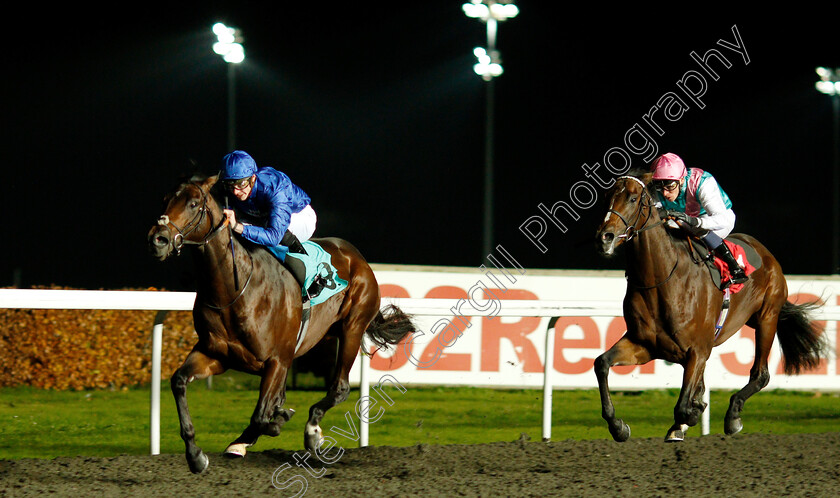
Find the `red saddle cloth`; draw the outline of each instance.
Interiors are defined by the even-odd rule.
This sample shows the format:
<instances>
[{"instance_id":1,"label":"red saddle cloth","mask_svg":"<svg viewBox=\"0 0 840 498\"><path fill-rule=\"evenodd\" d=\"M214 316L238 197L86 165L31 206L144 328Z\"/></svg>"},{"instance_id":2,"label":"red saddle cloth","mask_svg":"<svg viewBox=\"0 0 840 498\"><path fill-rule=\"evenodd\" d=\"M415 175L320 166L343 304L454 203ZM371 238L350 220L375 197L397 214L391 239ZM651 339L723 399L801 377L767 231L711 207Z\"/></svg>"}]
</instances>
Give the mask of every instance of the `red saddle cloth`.
<instances>
[{"instance_id":1,"label":"red saddle cloth","mask_svg":"<svg viewBox=\"0 0 840 498\"><path fill-rule=\"evenodd\" d=\"M742 247L727 240L724 241L734 257L745 270L745 274L749 276L756 268L751 265L748 260L745 252ZM722 287L725 287L725 283L731 279L731 276L728 265L719 258L715 256L714 263L721 273L721 281ZM742 284L733 284L729 287L732 294L739 292L743 288L745 284L741 283Z\"/></svg>"}]
</instances>

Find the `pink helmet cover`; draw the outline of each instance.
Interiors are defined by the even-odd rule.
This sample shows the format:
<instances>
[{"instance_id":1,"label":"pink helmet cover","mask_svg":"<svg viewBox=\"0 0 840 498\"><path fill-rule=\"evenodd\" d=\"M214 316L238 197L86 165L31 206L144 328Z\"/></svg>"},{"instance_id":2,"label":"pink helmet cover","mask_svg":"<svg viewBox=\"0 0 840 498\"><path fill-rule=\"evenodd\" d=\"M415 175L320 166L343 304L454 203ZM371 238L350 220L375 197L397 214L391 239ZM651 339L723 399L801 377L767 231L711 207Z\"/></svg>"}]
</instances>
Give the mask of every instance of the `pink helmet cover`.
<instances>
[{"instance_id":1,"label":"pink helmet cover","mask_svg":"<svg viewBox=\"0 0 840 498\"><path fill-rule=\"evenodd\" d=\"M667 153L662 155L654 161L653 168L653 180L678 180L684 177L687 173L685 165L682 159L674 153Z\"/></svg>"}]
</instances>

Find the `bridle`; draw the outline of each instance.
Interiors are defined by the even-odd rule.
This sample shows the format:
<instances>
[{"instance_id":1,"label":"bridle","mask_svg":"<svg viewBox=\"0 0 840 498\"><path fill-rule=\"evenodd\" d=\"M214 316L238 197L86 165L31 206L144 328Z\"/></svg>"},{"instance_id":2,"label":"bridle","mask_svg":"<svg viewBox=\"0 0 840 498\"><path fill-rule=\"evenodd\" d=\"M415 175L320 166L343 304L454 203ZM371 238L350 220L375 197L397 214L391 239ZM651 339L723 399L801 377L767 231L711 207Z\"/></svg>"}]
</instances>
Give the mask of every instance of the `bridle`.
<instances>
[{"instance_id":1,"label":"bridle","mask_svg":"<svg viewBox=\"0 0 840 498\"><path fill-rule=\"evenodd\" d=\"M636 235L664 224L668 220L661 220L648 226L648 224L651 219L651 213L654 206L654 201L648 192L645 184L640 179L633 176L620 176L615 180L627 180L634 181L642 187L641 201L638 204L632 223L629 223L621 214L610 207L608 213L614 214L623 222L626 227L624 233L617 236L617 238L624 238L628 242L633 239ZM656 288L668 282L674 275L680 259L678 257L668 276L663 281L651 286L639 286L631 283L636 289L645 290ZM636 225L643 215L643 208L647 208L647 215L641 227L637 229ZM628 282L631 280L627 274Z\"/></svg>"},{"instance_id":2,"label":"bridle","mask_svg":"<svg viewBox=\"0 0 840 498\"><path fill-rule=\"evenodd\" d=\"M186 245L204 246L217 236L228 224L227 219L223 217L219 224L214 227L212 225L212 214L207 206L208 195L200 186L193 182L189 184L196 187L201 194L201 205L198 212L183 228L178 226L169 219L168 215L164 214L158 219L157 224L161 226L166 226L171 225L177 232L173 237L171 242L172 248L175 252L176 256L180 256L181 249ZM245 283L235 298L229 303L223 306L217 306L204 301L204 305L213 309L222 310L232 306L243 295L245 290L250 282L253 275L254 263L250 252L244 251L248 254L250 263L250 271ZM203 224L205 217L211 218L211 227L201 240L197 241L189 240L185 238L198 229ZM233 260L234 272L236 271L235 262Z\"/></svg>"},{"instance_id":3,"label":"bridle","mask_svg":"<svg viewBox=\"0 0 840 498\"><path fill-rule=\"evenodd\" d=\"M207 207L207 195L201 187L194 183L189 184L195 186L201 194L201 206L195 216L182 228L177 225L169 219L168 215L164 214L158 219L157 224L161 226L171 225L177 232L173 237L171 242L172 248L175 252L176 256L180 256L180 252L184 245L194 245L201 246L205 245L217 235L226 226L227 220L223 218L215 228L208 230L208 233L199 241L188 240L186 237L191 234L201 226L209 211Z\"/></svg>"},{"instance_id":4,"label":"bridle","mask_svg":"<svg viewBox=\"0 0 840 498\"><path fill-rule=\"evenodd\" d=\"M647 226L651 218L650 214L653 208L654 201L648 192L644 183L638 178L631 176L620 176L615 180L630 180L639 184L642 188L641 200L638 204L633 221L630 223L618 212L610 207L608 213L614 214L623 222L626 227L624 233L617 236L619 238L625 238L628 243L631 240L638 234L656 227L665 223L665 220L661 220L657 223ZM643 214L643 208L647 208L647 216L641 228L636 229L636 225Z\"/></svg>"}]
</instances>

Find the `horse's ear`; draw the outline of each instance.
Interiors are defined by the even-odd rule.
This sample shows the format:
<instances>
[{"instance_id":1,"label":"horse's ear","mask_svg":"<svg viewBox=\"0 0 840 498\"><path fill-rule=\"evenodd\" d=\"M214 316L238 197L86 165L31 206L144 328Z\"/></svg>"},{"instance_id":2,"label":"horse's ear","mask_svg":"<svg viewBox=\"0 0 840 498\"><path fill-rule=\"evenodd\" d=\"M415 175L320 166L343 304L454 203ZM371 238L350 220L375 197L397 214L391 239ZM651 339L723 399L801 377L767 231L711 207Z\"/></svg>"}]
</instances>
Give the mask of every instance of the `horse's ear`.
<instances>
[{"instance_id":1,"label":"horse's ear","mask_svg":"<svg viewBox=\"0 0 840 498\"><path fill-rule=\"evenodd\" d=\"M647 172L640 176L640 178L643 182L645 185L649 185L652 178L653 173L651 172Z\"/></svg>"},{"instance_id":2,"label":"horse's ear","mask_svg":"<svg viewBox=\"0 0 840 498\"><path fill-rule=\"evenodd\" d=\"M218 180L219 176L218 174L207 178L200 183L201 187L204 191L209 192L210 190L216 183Z\"/></svg>"}]
</instances>

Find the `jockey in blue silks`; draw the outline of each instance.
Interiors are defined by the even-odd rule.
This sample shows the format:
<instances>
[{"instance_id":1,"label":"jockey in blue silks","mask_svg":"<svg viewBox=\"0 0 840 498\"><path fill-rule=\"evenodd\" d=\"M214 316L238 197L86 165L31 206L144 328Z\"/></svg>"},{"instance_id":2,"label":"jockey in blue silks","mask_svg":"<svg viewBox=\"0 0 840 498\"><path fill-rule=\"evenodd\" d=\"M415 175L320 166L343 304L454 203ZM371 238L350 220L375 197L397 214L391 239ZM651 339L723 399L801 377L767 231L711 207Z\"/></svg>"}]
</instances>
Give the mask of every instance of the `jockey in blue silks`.
<instances>
[{"instance_id":1,"label":"jockey in blue silks","mask_svg":"<svg viewBox=\"0 0 840 498\"><path fill-rule=\"evenodd\" d=\"M748 277L723 240L734 229L735 217L730 199L710 173L698 168L687 168L680 157L672 153L666 153L654 160L652 183L658 194L658 205L666 210L665 217L671 218L680 222L703 241L705 245L728 265L731 276L731 282L736 284L746 282Z\"/></svg>"},{"instance_id":2,"label":"jockey in blue silks","mask_svg":"<svg viewBox=\"0 0 840 498\"><path fill-rule=\"evenodd\" d=\"M293 254L307 254L302 244L312 236L318 219L310 204L310 197L285 174L270 167L258 167L252 157L245 152L236 150L226 155L220 177L226 190L234 195L233 209L225 209L224 213L235 233L252 242L266 247L282 261L303 288L305 277L305 264ZM323 280L317 277L309 288L304 300L316 297L323 288ZM236 212L247 222L238 222Z\"/></svg>"}]
</instances>

